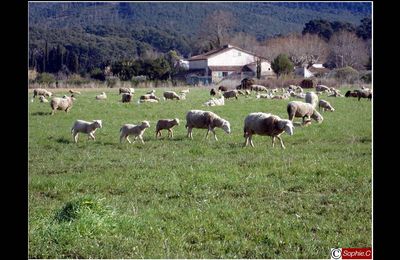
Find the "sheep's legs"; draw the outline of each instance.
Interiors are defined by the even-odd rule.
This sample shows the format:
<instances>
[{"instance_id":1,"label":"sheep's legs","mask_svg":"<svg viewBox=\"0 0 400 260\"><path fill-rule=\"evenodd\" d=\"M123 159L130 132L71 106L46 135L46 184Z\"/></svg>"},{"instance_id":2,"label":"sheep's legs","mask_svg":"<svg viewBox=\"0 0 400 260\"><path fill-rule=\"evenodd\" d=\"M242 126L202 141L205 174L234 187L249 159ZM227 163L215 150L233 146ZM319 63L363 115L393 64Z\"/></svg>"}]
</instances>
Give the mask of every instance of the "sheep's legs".
<instances>
[{"instance_id":1,"label":"sheep's legs","mask_svg":"<svg viewBox=\"0 0 400 260\"><path fill-rule=\"evenodd\" d=\"M281 146L284 150L285 148L285 147L283 143L283 141L280 136L278 136L276 137L280 140Z\"/></svg>"},{"instance_id":2,"label":"sheep's legs","mask_svg":"<svg viewBox=\"0 0 400 260\"><path fill-rule=\"evenodd\" d=\"M94 141L95 139L95 137L93 133L89 133L89 135Z\"/></svg>"},{"instance_id":3,"label":"sheep's legs","mask_svg":"<svg viewBox=\"0 0 400 260\"><path fill-rule=\"evenodd\" d=\"M190 127L188 127L188 130L187 137L193 139L192 134L192 128Z\"/></svg>"},{"instance_id":4,"label":"sheep's legs","mask_svg":"<svg viewBox=\"0 0 400 260\"><path fill-rule=\"evenodd\" d=\"M156 138L160 137L161 135L161 130L160 130L156 132Z\"/></svg>"},{"instance_id":5,"label":"sheep's legs","mask_svg":"<svg viewBox=\"0 0 400 260\"><path fill-rule=\"evenodd\" d=\"M214 135L215 142L216 141L218 141L215 131L216 130L211 130Z\"/></svg>"},{"instance_id":6,"label":"sheep's legs","mask_svg":"<svg viewBox=\"0 0 400 260\"><path fill-rule=\"evenodd\" d=\"M275 136L270 137L272 138L272 146L274 149L275 140Z\"/></svg>"},{"instance_id":7,"label":"sheep's legs","mask_svg":"<svg viewBox=\"0 0 400 260\"><path fill-rule=\"evenodd\" d=\"M74 131L73 136L74 142L77 143L78 137L78 133L75 133Z\"/></svg>"},{"instance_id":8,"label":"sheep's legs","mask_svg":"<svg viewBox=\"0 0 400 260\"><path fill-rule=\"evenodd\" d=\"M143 145L144 143L144 141L142 136L140 134L139 138L141 141Z\"/></svg>"},{"instance_id":9,"label":"sheep's legs","mask_svg":"<svg viewBox=\"0 0 400 260\"><path fill-rule=\"evenodd\" d=\"M170 136L172 139L173 135L173 130L172 129L168 129L169 134L167 135Z\"/></svg>"},{"instance_id":10,"label":"sheep's legs","mask_svg":"<svg viewBox=\"0 0 400 260\"><path fill-rule=\"evenodd\" d=\"M132 143L129 138L129 136L126 136L125 139L130 143ZM135 142L136 138L135 139L133 142Z\"/></svg>"},{"instance_id":11,"label":"sheep's legs","mask_svg":"<svg viewBox=\"0 0 400 260\"><path fill-rule=\"evenodd\" d=\"M252 136L249 137L250 141L250 144L253 148L254 146L254 142L253 144Z\"/></svg>"},{"instance_id":12,"label":"sheep's legs","mask_svg":"<svg viewBox=\"0 0 400 260\"><path fill-rule=\"evenodd\" d=\"M247 137L249 136L245 137L245 142L243 146L245 147L248 146L249 141L249 137Z\"/></svg>"}]
</instances>

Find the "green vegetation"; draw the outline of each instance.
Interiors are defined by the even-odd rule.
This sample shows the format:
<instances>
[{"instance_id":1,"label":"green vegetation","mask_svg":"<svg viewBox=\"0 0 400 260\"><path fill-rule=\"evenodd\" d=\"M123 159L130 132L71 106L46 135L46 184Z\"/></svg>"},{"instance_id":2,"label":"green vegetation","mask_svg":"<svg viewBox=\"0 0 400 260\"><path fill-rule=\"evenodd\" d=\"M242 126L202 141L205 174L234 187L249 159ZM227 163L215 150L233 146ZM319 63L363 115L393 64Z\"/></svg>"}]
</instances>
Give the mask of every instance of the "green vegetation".
<instances>
[{"instance_id":1,"label":"green vegetation","mask_svg":"<svg viewBox=\"0 0 400 260\"><path fill-rule=\"evenodd\" d=\"M237 100L226 100L225 106L205 108L201 104L210 98L209 91L203 88L192 88L185 101L162 101L158 104L137 104L136 100L149 89L137 89L133 104L121 103L117 89L83 89L69 113L59 111L53 116L49 115L51 109L48 103L29 102L29 258L328 258L331 247L369 247L372 243L371 128L371 103L365 99L319 97L328 100L337 111L323 113L324 122L306 127L296 127L293 136L282 135L286 149L281 149L279 145L272 150L270 137L254 136L255 148L243 147L243 120L248 113L258 111L271 112L285 118L287 100L270 100L241 97ZM185 114L189 109L208 109L231 121L232 134L228 135L217 129L218 142L203 139L207 130L193 129L194 140L186 139ZM145 119L150 121L151 126L144 135L145 145L124 143L119 144L119 129L123 123L137 123ZM103 119L103 128L96 131L96 141L88 140L86 135L80 135L77 145L72 142L70 128L76 119L90 120ZM180 118L182 123L174 128L174 139L167 139L164 131L161 140L155 140L155 125L158 118ZM96 101L94 96L103 91L107 92L108 100ZM68 91L54 90L56 96L68 95ZM158 88L156 94L160 97L163 89Z\"/></svg>"},{"instance_id":2,"label":"green vegetation","mask_svg":"<svg viewBox=\"0 0 400 260\"><path fill-rule=\"evenodd\" d=\"M277 76L288 74L292 72L293 71L294 65L290 60L287 54L279 54L273 61L271 64L271 67L276 74L277 74Z\"/></svg>"}]
</instances>

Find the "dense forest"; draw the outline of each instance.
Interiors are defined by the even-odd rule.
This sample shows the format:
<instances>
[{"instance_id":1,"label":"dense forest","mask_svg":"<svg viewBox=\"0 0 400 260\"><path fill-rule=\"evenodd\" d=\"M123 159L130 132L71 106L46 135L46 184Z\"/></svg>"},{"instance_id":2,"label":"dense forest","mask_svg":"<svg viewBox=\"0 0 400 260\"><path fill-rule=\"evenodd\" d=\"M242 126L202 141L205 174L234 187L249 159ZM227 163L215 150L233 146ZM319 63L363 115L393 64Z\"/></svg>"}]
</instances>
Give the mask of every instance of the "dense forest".
<instances>
[{"instance_id":1,"label":"dense forest","mask_svg":"<svg viewBox=\"0 0 400 260\"><path fill-rule=\"evenodd\" d=\"M142 3L95 2L87 3L41 3L29 2L29 66L41 72L87 73L107 65L129 60L141 60L140 64L149 64L158 59L157 64L164 64L159 55L165 55L171 50L175 50L178 56L187 58L218 46L213 42L205 44L206 40L201 33L208 26L207 22L213 18L222 20L229 19L229 28L226 32L225 42L238 34L253 37L261 45L267 40L293 33L314 33L327 40L339 29L357 33L358 37L368 40L371 36L371 3L341 3L337 2L325 3L298 3L274 3L268 2L232 3ZM219 17L212 17L217 9L221 12ZM169 66L174 64L169 60Z\"/></svg>"}]
</instances>

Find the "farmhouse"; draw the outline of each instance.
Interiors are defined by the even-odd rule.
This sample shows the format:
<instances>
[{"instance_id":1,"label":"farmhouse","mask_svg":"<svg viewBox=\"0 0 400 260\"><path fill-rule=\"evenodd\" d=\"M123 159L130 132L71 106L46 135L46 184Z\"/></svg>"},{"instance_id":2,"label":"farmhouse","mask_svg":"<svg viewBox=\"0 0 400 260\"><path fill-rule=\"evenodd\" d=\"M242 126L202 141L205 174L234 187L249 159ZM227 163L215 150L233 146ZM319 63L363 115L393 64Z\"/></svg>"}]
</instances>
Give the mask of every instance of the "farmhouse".
<instances>
[{"instance_id":1,"label":"farmhouse","mask_svg":"<svg viewBox=\"0 0 400 260\"><path fill-rule=\"evenodd\" d=\"M261 76L273 76L274 73L268 60L255 54L237 47L228 44L220 48L200 55L194 56L189 59L189 70L187 76L188 83L197 83L201 82L205 84L215 83L216 84L227 77L231 78L236 77L240 79L247 77L253 77L257 75L257 61L260 61L261 66Z\"/></svg>"}]
</instances>

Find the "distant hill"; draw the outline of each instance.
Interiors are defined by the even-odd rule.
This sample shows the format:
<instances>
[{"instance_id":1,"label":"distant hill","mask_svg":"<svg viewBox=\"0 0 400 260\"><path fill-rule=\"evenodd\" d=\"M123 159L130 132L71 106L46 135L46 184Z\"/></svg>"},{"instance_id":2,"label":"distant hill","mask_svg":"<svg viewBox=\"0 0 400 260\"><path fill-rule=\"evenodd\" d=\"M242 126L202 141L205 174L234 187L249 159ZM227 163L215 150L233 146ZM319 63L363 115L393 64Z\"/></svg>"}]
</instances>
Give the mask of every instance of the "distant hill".
<instances>
[{"instance_id":1,"label":"distant hill","mask_svg":"<svg viewBox=\"0 0 400 260\"><path fill-rule=\"evenodd\" d=\"M193 48L193 43L202 21L209 14L216 10L230 11L236 19L234 32L244 32L256 36L257 39L262 40L276 35L302 31L304 24L313 19L348 22L357 26L362 18L371 16L371 3L350 2L313 3L285 2L214 3L191 3L187 2L165 3L119 3L115 2L105 3L67 3L57 2L49 3L29 2L29 44L31 49L43 49L46 40L50 46L62 45L69 51L73 50L80 54L80 61L87 56L92 57L86 61L94 66L105 60L113 60L139 56L145 51L152 48L161 52L166 52L171 49L175 49L185 56L197 54ZM89 55L90 51L95 55Z\"/></svg>"}]
</instances>

